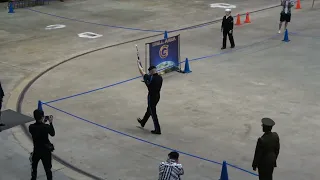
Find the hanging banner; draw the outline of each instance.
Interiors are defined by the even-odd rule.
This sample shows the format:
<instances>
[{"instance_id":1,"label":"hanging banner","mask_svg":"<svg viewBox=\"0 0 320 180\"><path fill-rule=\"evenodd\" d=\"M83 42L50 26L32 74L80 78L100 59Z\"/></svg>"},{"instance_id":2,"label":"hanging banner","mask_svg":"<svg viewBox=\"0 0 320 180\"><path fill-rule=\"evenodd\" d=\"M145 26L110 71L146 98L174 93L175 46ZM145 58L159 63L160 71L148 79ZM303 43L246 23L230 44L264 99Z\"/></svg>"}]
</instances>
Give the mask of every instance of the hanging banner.
<instances>
[{"instance_id":1,"label":"hanging banner","mask_svg":"<svg viewBox=\"0 0 320 180\"><path fill-rule=\"evenodd\" d=\"M180 35L175 36L150 43L149 44L149 65L151 65L156 66L159 73L162 74L177 70L179 70L180 62Z\"/></svg>"}]
</instances>

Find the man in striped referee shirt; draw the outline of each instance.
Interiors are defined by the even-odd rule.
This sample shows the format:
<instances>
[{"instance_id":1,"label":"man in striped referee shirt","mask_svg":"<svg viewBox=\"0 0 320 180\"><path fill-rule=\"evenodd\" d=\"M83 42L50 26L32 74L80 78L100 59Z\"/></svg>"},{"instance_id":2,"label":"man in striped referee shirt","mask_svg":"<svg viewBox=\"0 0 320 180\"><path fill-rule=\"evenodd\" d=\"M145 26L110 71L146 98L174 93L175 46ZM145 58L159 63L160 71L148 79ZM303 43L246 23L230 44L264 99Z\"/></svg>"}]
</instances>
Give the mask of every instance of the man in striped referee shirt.
<instances>
[{"instance_id":1,"label":"man in striped referee shirt","mask_svg":"<svg viewBox=\"0 0 320 180\"><path fill-rule=\"evenodd\" d=\"M179 153L173 151L168 154L168 159L166 162L162 162L159 167L159 180L181 180L180 176L184 174L184 170L181 164L179 164Z\"/></svg>"}]
</instances>

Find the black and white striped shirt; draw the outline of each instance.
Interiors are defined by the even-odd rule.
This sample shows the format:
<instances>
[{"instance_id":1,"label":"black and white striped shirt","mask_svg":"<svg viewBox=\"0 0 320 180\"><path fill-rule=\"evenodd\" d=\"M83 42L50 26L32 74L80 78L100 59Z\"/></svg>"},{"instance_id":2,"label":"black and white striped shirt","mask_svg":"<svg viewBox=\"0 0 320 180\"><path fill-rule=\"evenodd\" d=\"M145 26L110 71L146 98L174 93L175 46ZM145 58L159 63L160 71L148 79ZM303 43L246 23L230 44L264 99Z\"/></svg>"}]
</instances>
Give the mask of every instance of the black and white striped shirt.
<instances>
[{"instance_id":1,"label":"black and white striped shirt","mask_svg":"<svg viewBox=\"0 0 320 180\"><path fill-rule=\"evenodd\" d=\"M282 9L282 13L289 14L291 14L291 7L295 6L294 5L294 4L293 0L281 0L281 5L283 8Z\"/></svg>"},{"instance_id":2,"label":"black and white striped shirt","mask_svg":"<svg viewBox=\"0 0 320 180\"><path fill-rule=\"evenodd\" d=\"M159 167L159 180L181 180L180 176L184 174L184 170L181 164L176 163L176 161L170 159L166 162L162 162Z\"/></svg>"}]
</instances>

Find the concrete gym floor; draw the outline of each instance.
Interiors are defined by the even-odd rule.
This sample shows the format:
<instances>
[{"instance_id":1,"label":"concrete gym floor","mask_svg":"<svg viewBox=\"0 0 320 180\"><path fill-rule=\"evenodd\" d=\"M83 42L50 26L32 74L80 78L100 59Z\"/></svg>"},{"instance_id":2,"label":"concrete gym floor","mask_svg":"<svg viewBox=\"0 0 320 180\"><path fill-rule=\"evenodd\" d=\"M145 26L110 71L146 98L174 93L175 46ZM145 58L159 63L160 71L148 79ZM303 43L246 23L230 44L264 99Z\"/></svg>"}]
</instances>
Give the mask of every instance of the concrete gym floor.
<instances>
[{"instance_id":1,"label":"concrete gym floor","mask_svg":"<svg viewBox=\"0 0 320 180\"><path fill-rule=\"evenodd\" d=\"M87 94L67 99L49 104L63 111L44 106L45 112L54 115L57 135L52 140L56 146L55 154L75 166L98 177L111 180L116 179L157 179L158 163L166 159L169 150L142 142L107 129L108 128L157 144L221 163L224 159L229 163L250 171L256 140L261 134L260 119L265 116L274 118L276 122L275 130L280 134L281 148L278 164L274 174L276 179L317 180L320 176L316 169L320 164L317 140L320 135L316 133L318 127L319 95L317 91L319 87L318 59L319 53L319 5L310 11L311 1L303 1L301 10L293 10L292 21L289 25L289 43L282 42L283 34L277 35L280 7L251 14L251 24L246 24L235 28L236 49L220 51L221 41L220 22L209 26L169 34L169 36L181 34L181 59L190 58L191 74L172 73L164 76L164 83L161 100L158 106L158 113L163 132L161 136L150 135L149 131L153 128L152 119L147 124L145 130L137 128L136 118L143 116L146 109L146 87L137 79ZM6 108L15 108L17 98L21 91L30 80L41 72L64 60L91 50L160 33L119 29L60 18L42 13L47 13L84 21L143 29L164 30L177 29L220 18L224 14L224 9L213 9L209 7L210 1L197 1L188 3L181 1L169 1L153 3L146 1L98 1L55 2L48 6L31 8L39 12L24 9L10 15L2 9L0 25L1 80L6 91L12 93L5 100ZM44 74L31 85L24 97L22 104L22 112L31 115L37 104L37 100L50 101L120 82L137 76L135 43L139 45L142 58L144 60L144 44L163 38L158 36L129 43L114 46L80 56L60 65ZM221 166L185 155L181 155L181 162L185 168L184 179L219 179ZM22 156L17 162L26 161L27 154L17 144L30 151L31 144L18 127L9 132L1 132L3 144L10 149L15 149L16 153L11 153L11 157ZM232 14L256 10L275 5L278 1L268 2L260 1L225 2L237 5ZM257 177L229 166L230 179L246 180L257 179ZM57 175L77 179L91 179L71 172L61 165L56 165ZM90 31L104 36L96 39L81 39L76 34ZM48 31L43 29L49 24L65 24L66 28ZM26 173L30 169L26 164L18 168ZM5 175L8 168L5 163L0 166ZM71 117L70 113L81 118ZM211 57L193 60L205 56ZM9 157L2 162L9 162ZM10 180L14 176L7 175ZM3 153L7 152L1 147Z\"/></svg>"}]
</instances>

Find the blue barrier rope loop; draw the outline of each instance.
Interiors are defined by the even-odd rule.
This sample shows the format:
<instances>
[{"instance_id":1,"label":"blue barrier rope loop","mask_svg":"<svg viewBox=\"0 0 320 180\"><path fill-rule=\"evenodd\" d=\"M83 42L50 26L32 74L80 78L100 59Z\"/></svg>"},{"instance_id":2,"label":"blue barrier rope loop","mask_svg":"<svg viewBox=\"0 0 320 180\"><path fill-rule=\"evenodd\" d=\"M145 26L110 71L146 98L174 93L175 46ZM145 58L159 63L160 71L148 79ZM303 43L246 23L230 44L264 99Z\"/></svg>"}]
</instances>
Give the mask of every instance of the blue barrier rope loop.
<instances>
[{"instance_id":1,"label":"blue barrier rope loop","mask_svg":"<svg viewBox=\"0 0 320 180\"><path fill-rule=\"evenodd\" d=\"M138 76L133 78L132 78L122 81L109 85L99 88L91 90L86 92L80 93L65 97L54 100L49 101L47 102L43 102L43 104L49 104L60 101L68 99L93 92L101 90L108 88L125 83L139 78L142 76ZM236 51L259 44L276 37L281 36L278 34L274 36L273 36L262 41L258 42L232 50L225 51L215 54L210 55L197 58L191 59L190 58L189 62L194 61L201 60L213 57L219 56L230 53ZM165 69L173 67L171 66L169 67L163 68L158 71L161 71ZM186 61L181 61L180 64L185 62Z\"/></svg>"},{"instance_id":2,"label":"blue barrier rope loop","mask_svg":"<svg viewBox=\"0 0 320 180\"><path fill-rule=\"evenodd\" d=\"M31 11L36 12L41 14L45 14L51 16L69 20L74 21L90 24L109 27L116 28L124 29L137 31L152 32L159 32L163 33L166 31L162 30L152 30L135 28L131 28L127 27L110 25L97 23L90 22L76 19L72 18L65 17L52 14L39 11L29 8L25 8ZM218 22L222 21L222 19L218 19L218 20L211 21L204 23L192 26L169 31L166 32L168 33L177 32L187 30L204 27ZM253 11L249 12L250 13L254 13L270 9L281 6L279 5L275 5L269 7ZM247 13L241 13L243 14L238 14L241 16L245 15ZM232 16L235 17L237 16Z\"/></svg>"},{"instance_id":3,"label":"blue barrier rope loop","mask_svg":"<svg viewBox=\"0 0 320 180\"><path fill-rule=\"evenodd\" d=\"M90 24L92 24L102 26L114 28L124 29L137 31L152 32L160 32L164 33L166 31L160 30L150 30L146 29L132 28L120 26L109 25L105 24L97 23L81 20L76 19L72 18L65 17L57 15L52 14L39 11L29 8L25 8L31 11L36 12L41 14L45 14L50 16L57 17L63 19L79 22Z\"/></svg>"},{"instance_id":4,"label":"blue barrier rope loop","mask_svg":"<svg viewBox=\"0 0 320 180\"><path fill-rule=\"evenodd\" d=\"M145 140L125 133L115 130L99 124L93 122L80 117L67 112L52 106L48 104L51 103L67 99L85 94L87 94L96 91L114 86L140 78L140 76L138 76L133 78L113 84L100 88L89 91L82 93L51 101L44 103L43 104L56 110L59 111L86 122L97 126L110 131L126 136L142 142L146 143L165 149L170 150L174 150L182 154L202 160L216 164L222 165L222 163L208 159L204 158L191 154L181 151L177 150L164 146L151 142ZM191 59L188 61L193 61L205 59L216 56L219 56L236 50L229 50L231 51L227 51L207 56ZM227 163L229 166L255 176L259 176L258 175L254 173L238 167L234 165ZM243 49L247 47L253 46L257 44L261 43L276 37L280 35L276 35L269 38L259 42L254 43L250 45L245 46L241 48L235 49L238 50ZM160 71L166 69L166 68L162 68L164 69L160 69ZM179 63L183 63L186 61L182 61ZM173 67L172 66L170 67L166 67L169 68Z\"/></svg>"},{"instance_id":5,"label":"blue barrier rope loop","mask_svg":"<svg viewBox=\"0 0 320 180\"><path fill-rule=\"evenodd\" d=\"M112 129L106 126L101 125L86 119L82 118L78 116L65 111L55 107L48 104L44 104L47 106L58 111L66 114L71 116L75 118L83 121L94 125L107 130L111 131L124 136L129 137L138 141L153 145L170 151L176 151L180 153L181 154L198 159L209 162L215 164L222 165L222 163L212 160L195 155L178 150L171 148L158 144L145 140L141 138L136 137L117 130ZM256 174L231 164L227 164L234 168L239 170L250 174L255 176L259 176Z\"/></svg>"}]
</instances>

